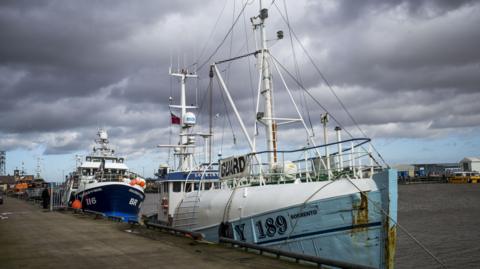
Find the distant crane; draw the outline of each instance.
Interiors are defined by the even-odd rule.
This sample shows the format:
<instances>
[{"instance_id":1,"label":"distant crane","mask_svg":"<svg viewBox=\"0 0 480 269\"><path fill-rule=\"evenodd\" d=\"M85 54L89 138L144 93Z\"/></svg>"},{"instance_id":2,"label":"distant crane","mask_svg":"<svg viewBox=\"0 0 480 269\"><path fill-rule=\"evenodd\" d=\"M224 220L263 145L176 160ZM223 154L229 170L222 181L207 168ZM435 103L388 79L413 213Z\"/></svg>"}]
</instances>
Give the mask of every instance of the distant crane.
<instances>
[{"instance_id":1,"label":"distant crane","mask_svg":"<svg viewBox=\"0 0 480 269\"><path fill-rule=\"evenodd\" d=\"M6 152L4 151L0 151L0 176L2 176L6 175Z\"/></svg>"}]
</instances>

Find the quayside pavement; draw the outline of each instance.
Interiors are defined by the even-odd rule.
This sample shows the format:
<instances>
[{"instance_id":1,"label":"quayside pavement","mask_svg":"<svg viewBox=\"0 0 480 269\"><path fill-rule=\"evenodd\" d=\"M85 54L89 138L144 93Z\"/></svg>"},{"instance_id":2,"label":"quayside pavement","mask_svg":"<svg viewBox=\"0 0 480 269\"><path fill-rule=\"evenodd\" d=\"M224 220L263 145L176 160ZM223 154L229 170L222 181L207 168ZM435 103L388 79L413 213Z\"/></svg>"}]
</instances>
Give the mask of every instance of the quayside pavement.
<instances>
[{"instance_id":1,"label":"quayside pavement","mask_svg":"<svg viewBox=\"0 0 480 269\"><path fill-rule=\"evenodd\" d=\"M95 219L91 216L75 214L71 212L51 212L42 210L39 206L14 198L7 198L4 204L0 206L0 268L4 269L11 268L90 268L131 268L193 268L197 269L208 268L226 268L230 269L241 268L313 268L294 263L229 248L214 244L199 243L187 238L181 237L102 219Z\"/></svg>"}]
</instances>

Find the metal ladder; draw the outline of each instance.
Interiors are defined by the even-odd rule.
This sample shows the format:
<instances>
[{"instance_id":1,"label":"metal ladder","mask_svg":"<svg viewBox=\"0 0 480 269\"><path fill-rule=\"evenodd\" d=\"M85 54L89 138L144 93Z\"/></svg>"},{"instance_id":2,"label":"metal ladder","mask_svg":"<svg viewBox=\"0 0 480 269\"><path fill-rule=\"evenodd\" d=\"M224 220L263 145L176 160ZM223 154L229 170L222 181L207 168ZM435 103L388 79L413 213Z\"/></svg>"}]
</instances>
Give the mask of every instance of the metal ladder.
<instances>
[{"instance_id":1,"label":"metal ladder","mask_svg":"<svg viewBox=\"0 0 480 269\"><path fill-rule=\"evenodd\" d=\"M173 226L178 228L187 229L192 229L198 224L196 220L196 214L198 211L198 203L200 199L199 191L197 190L195 195L188 197L184 197L180 203L175 211L174 221Z\"/></svg>"}]
</instances>

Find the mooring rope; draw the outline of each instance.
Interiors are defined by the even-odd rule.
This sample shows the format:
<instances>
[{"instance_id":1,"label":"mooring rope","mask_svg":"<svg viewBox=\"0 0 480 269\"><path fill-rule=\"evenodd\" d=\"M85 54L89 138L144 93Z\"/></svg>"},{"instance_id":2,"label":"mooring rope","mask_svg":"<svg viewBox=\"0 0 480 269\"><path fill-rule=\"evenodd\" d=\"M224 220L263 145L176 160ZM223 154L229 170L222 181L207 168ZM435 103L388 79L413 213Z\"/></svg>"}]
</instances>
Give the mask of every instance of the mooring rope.
<instances>
[{"instance_id":1,"label":"mooring rope","mask_svg":"<svg viewBox=\"0 0 480 269\"><path fill-rule=\"evenodd\" d=\"M302 213L306 206L309 200L315 196L315 195L326 187L333 183L334 182L333 180L324 185L319 188L305 200L302 204L302 206L300 210L300 213ZM288 240L292 234L295 230L297 224L299 220L298 217L296 220L295 218L295 222L292 226L292 230L291 231L285 240Z\"/></svg>"},{"instance_id":2,"label":"mooring rope","mask_svg":"<svg viewBox=\"0 0 480 269\"><path fill-rule=\"evenodd\" d=\"M437 257L424 245L414 236L396 220L391 217L384 209L380 207L366 195L365 196L371 203L372 205L378 209L386 216L396 225L404 232L421 248L439 264L444 268L448 267ZM347 175L346 178L359 192L363 194L364 193Z\"/></svg>"}]
</instances>

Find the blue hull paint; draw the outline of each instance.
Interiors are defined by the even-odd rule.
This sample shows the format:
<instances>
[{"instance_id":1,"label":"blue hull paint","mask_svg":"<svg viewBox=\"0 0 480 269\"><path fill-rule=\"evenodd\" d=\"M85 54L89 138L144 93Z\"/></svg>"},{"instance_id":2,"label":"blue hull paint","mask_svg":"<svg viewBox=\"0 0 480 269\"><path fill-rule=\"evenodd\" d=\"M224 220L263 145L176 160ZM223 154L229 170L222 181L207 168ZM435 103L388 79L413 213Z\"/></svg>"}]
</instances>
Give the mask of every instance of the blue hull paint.
<instances>
[{"instance_id":1,"label":"blue hull paint","mask_svg":"<svg viewBox=\"0 0 480 269\"><path fill-rule=\"evenodd\" d=\"M134 221L138 221L138 217L140 209L145 197L144 193L128 185L120 184L110 184L92 188L88 188L83 192L77 194L76 198L82 201L82 210L103 214L108 217L112 217L119 218L126 222Z\"/></svg>"},{"instance_id":2,"label":"blue hull paint","mask_svg":"<svg viewBox=\"0 0 480 269\"><path fill-rule=\"evenodd\" d=\"M233 239L298 253L328 258L379 268L393 268L393 258L395 250L394 240L386 229L395 230L397 207L396 171L390 170L373 177L380 190L363 194L357 193L345 196L313 201L304 205L281 209L276 211L235 220L230 223L230 234ZM207 240L218 241L220 225L196 231L203 233ZM282 220L286 219L286 226Z\"/></svg>"},{"instance_id":3,"label":"blue hull paint","mask_svg":"<svg viewBox=\"0 0 480 269\"><path fill-rule=\"evenodd\" d=\"M362 198L359 194L345 196L311 202L303 206L297 206L246 218L232 222L233 239L239 240L293 252L316 256L334 258L338 260L376 267L380 266L381 241L382 217L371 203L367 203L367 208L360 208ZM205 235L207 240L218 241L219 226L199 231ZM380 192L368 192L368 199L376 203L380 202L381 197ZM279 216L284 216L287 225L278 225ZM276 226L268 231L269 226L267 223L268 219L272 219L270 227ZM361 214L367 214L365 219L357 218ZM260 224L262 231L258 228Z\"/></svg>"}]
</instances>

